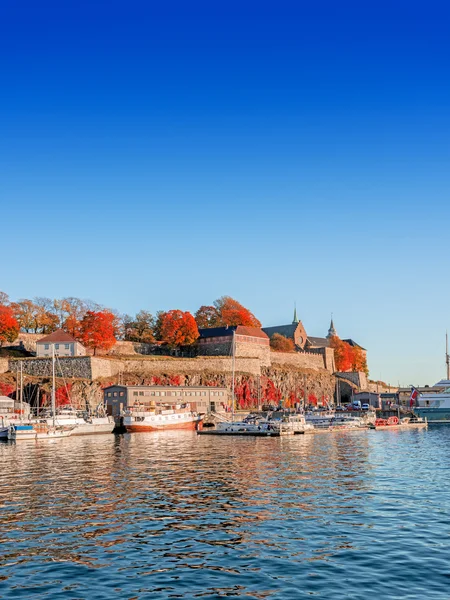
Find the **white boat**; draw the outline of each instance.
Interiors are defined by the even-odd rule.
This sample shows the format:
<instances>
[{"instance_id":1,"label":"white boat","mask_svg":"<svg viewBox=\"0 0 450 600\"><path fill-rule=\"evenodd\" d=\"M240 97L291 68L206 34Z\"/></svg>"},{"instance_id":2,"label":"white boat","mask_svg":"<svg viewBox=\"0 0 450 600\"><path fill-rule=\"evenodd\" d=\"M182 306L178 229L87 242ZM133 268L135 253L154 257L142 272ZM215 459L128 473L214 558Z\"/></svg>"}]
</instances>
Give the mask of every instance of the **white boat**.
<instances>
[{"instance_id":1,"label":"white boat","mask_svg":"<svg viewBox=\"0 0 450 600\"><path fill-rule=\"evenodd\" d=\"M36 440L36 432L33 426L28 424L19 424L9 425L7 435L8 440L15 441L19 441Z\"/></svg>"},{"instance_id":2,"label":"white boat","mask_svg":"<svg viewBox=\"0 0 450 600\"><path fill-rule=\"evenodd\" d=\"M114 427L114 422L112 418L106 415L100 416L98 409L97 416L91 415L77 411L71 406L67 406L57 410L55 418L55 426L71 428L73 436L82 435L90 435L94 434L111 433ZM48 425L53 425L53 417L45 415L43 415Z\"/></svg>"},{"instance_id":3,"label":"white boat","mask_svg":"<svg viewBox=\"0 0 450 600\"><path fill-rule=\"evenodd\" d=\"M153 410L143 410L141 406L131 407L124 413L123 420L123 424L126 428L128 432L142 432L181 429L190 430L194 430L198 428L203 419L203 415L190 410L189 405L184 405L177 408L156 408Z\"/></svg>"},{"instance_id":4,"label":"white boat","mask_svg":"<svg viewBox=\"0 0 450 600\"><path fill-rule=\"evenodd\" d=\"M305 413L306 422L311 425L317 430L351 429L367 427L367 421L361 417L332 410L327 411L313 411Z\"/></svg>"},{"instance_id":5,"label":"white boat","mask_svg":"<svg viewBox=\"0 0 450 600\"><path fill-rule=\"evenodd\" d=\"M412 407L413 412L419 417L426 419L428 423L450 423L450 380L446 379L438 382L434 387L442 388L442 392L432 393L420 393L416 401L416 405Z\"/></svg>"}]
</instances>

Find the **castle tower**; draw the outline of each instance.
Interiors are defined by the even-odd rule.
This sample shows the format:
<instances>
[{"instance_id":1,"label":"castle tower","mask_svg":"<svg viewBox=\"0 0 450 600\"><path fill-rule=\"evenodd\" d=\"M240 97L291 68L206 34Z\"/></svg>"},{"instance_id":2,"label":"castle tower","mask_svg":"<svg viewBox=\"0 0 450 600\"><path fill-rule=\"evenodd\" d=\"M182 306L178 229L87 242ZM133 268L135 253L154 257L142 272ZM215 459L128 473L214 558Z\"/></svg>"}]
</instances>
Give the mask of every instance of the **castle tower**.
<instances>
[{"instance_id":1,"label":"castle tower","mask_svg":"<svg viewBox=\"0 0 450 600\"><path fill-rule=\"evenodd\" d=\"M327 339L328 339L334 336L337 336L337 333L335 329L333 321L333 317L331 315L331 320L329 330L328 329Z\"/></svg>"}]
</instances>

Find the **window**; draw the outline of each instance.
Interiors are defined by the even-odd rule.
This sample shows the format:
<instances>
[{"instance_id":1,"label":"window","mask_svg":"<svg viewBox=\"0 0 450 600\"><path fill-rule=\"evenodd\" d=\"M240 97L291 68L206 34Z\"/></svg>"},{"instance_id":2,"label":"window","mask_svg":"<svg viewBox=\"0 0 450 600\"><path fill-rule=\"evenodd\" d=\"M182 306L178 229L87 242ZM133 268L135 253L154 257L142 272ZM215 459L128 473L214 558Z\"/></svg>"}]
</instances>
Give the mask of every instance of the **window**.
<instances>
[{"instance_id":1,"label":"window","mask_svg":"<svg viewBox=\"0 0 450 600\"><path fill-rule=\"evenodd\" d=\"M59 349L59 344L55 344L55 349Z\"/></svg>"},{"instance_id":2,"label":"window","mask_svg":"<svg viewBox=\"0 0 450 600\"><path fill-rule=\"evenodd\" d=\"M119 393L115 392L113 393L114 397L117 397L119 395L117 394Z\"/></svg>"},{"instance_id":3,"label":"window","mask_svg":"<svg viewBox=\"0 0 450 600\"><path fill-rule=\"evenodd\" d=\"M45 344L44 349L47 350L49 349L49 344Z\"/></svg>"},{"instance_id":4,"label":"window","mask_svg":"<svg viewBox=\"0 0 450 600\"><path fill-rule=\"evenodd\" d=\"M133 394L133 396L138 396L138 392L136 391L134 391Z\"/></svg>"},{"instance_id":5,"label":"window","mask_svg":"<svg viewBox=\"0 0 450 600\"><path fill-rule=\"evenodd\" d=\"M122 391L118 394L122 397L124 396L124 392Z\"/></svg>"},{"instance_id":6,"label":"window","mask_svg":"<svg viewBox=\"0 0 450 600\"><path fill-rule=\"evenodd\" d=\"M155 392L153 390L150 395L153 396L155 396Z\"/></svg>"},{"instance_id":7,"label":"window","mask_svg":"<svg viewBox=\"0 0 450 600\"><path fill-rule=\"evenodd\" d=\"M108 392L107 395L109 397L111 397L112 393L111 395L111 392Z\"/></svg>"},{"instance_id":8,"label":"window","mask_svg":"<svg viewBox=\"0 0 450 600\"><path fill-rule=\"evenodd\" d=\"M163 391L161 392L161 396L165 396L166 393Z\"/></svg>"},{"instance_id":9,"label":"window","mask_svg":"<svg viewBox=\"0 0 450 600\"><path fill-rule=\"evenodd\" d=\"M139 394L139 396L144 396L144 392L142 391L140 391Z\"/></svg>"},{"instance_id":10,"label":"window","mask_svg":"<svg viewBox=\"0 0 450 600\"><path fill-rule=\"evenodd\" d=\"M66 350L70 349L70 344L65 344L65 348Z\"/></svg>"}]
</instances>

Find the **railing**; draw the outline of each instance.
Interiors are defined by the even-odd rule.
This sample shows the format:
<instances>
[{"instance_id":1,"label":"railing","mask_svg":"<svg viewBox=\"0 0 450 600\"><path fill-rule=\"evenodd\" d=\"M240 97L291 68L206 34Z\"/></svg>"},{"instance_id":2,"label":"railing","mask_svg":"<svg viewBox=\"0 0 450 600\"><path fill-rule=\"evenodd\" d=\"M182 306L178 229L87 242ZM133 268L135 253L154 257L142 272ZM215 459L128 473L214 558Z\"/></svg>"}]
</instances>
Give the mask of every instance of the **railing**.
<instances>
[{"instance_id":1,"label":"railing","mask_svg":"<svg viewBox=\"0 0 450 600\"><path fill-rule=\"evenodd\" d=\"M226 417L224 414L211 411L210 415L215 419L218 421L223 422L232 422L231 418L230 418L227 413Z\"/></svg>"}]
</instances>

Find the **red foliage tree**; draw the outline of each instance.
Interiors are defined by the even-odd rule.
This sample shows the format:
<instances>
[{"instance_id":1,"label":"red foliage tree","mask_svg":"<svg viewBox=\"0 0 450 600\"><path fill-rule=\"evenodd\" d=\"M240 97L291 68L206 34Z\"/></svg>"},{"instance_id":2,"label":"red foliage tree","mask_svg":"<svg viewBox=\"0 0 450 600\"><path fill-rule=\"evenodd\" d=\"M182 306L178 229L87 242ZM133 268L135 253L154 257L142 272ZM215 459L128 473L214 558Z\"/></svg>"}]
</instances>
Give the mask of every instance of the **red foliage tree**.
<instances>
[{"instance_id":1,"label":"red foliage tree","mask_svg":"<svg viewBox=\"0 0 450 600\"><path fill-rule=\"evenodd\" d=\"M261 322L246 308L234 299L228 296L223 296L214 302L214 306L219 316L217 326L236 326L240 325L252 327L261 327Z\"/></svg>"},{"instance_id":2,"label":"red foliage tree","mask_svg":"<svg viewBox=\"0 0 450 600\"><path fill-rule=\"evenodd\" d=\"M270 345L273 350L281 352L294 352L294 344L293 340L275 332L270 339Z\"/></svg>"},{"instance_id":3,"label":"red foliage tree","mask_svg":"<svg viewBox=\"0 0 450 600\"><path fill-rule=\"evenodd\" d=\"M20 328L19 324L17 320L14 315L13 309L10 306L0 305L0 348L5 341L12 342L17 338Z\"/></svg>"},{"instance_id":4,"label":"red foliage tree","mask_svg":"<svg viewBox=\"0 0 450 600\"><path fill-rule=\"evenodd\" d=\"M108 311L87 311L80 324L79 338L84 345L94 350L95 356L97 349L108 350L116 343L115 330L115 325L116 319L115 315Z\"/></svg>"},{"instance_id":5,"label":"red foliage tree","mask_svg":"<svg viewBox=\"0 0 450 600\"><path fill-rule=\"evenodd\" d=\"M161 322L160 331L161 340L172 347L176 347L193 344L199 336L197 324L192 314L188 312L184 312L180 310L172 310L160 315Z\"/></svg>"}]
</instances>

